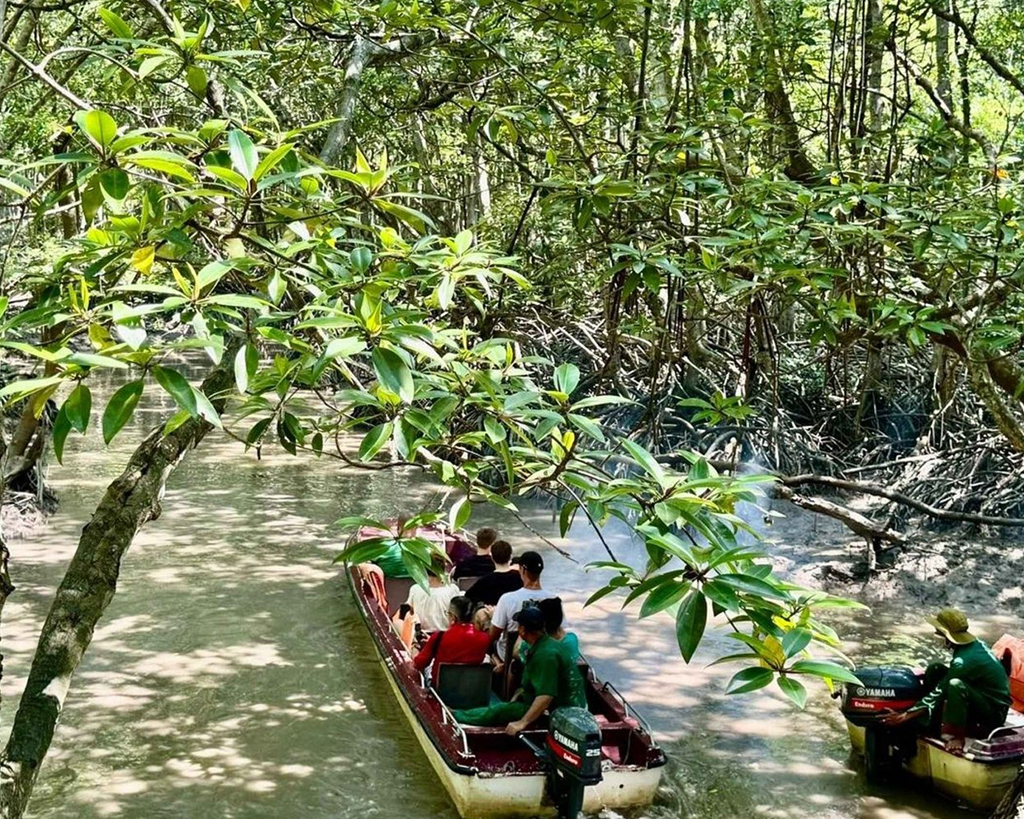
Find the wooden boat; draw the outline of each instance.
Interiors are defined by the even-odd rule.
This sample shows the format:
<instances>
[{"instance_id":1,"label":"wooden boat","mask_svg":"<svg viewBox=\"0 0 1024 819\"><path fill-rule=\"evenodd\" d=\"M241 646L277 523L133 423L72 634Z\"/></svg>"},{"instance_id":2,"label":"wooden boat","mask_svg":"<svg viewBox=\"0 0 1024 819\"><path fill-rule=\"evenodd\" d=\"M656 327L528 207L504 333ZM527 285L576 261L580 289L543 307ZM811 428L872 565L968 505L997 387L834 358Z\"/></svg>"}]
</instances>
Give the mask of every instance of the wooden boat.
<instances>
[{"instance_id":1,"label":"wooden boat","mask_svg":"<svg viewBox=\"0 0 1024 819\"><path fill-rule=\"evenodd\" d=\"M346 574L359 611L365 622L388 681L405 716L431 764L447 790L461 816L470 818L552 815L555 811L545 791L545 768L521 739L507 735L502 728L460 726L439 691L429 685L429 678L415 669L409 652L392 623L392 616L406 599L412 580L388 578L363 566L346 565ZM611 684L599 681L587 665L580 663L587 685L588 707L600 726L601 738L602 782L585 790L584 810L620 809L650 804L655 795L666 758L654 741L648 726ZM448 553L465 546L465 539L435 530L419 531L417 536L443 539ZM524 735L543 748L547 731L542 719ZM490 667L471 667L483 671L484 686L490 687ZM356 537L380 536L369 532Z\"/></svg>"}]
</instances>

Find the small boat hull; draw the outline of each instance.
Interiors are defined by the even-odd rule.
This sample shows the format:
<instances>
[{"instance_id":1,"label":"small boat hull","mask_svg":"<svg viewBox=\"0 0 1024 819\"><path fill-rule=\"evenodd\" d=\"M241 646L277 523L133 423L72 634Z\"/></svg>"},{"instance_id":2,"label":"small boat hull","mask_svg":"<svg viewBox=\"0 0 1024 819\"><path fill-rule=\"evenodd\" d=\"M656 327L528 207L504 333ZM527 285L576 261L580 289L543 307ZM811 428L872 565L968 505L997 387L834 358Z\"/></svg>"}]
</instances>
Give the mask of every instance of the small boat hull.
<instances>
[{"instance_id":1,"label":"small boat hull","mask_svg":"<svg viewBox=\"0 0 1024 819\"><path fill-rule=\"evenodd\" d=\"M903 769L916 778L930 781L935 790L952 799L966 804L978 810L990 810L997 805L1017 775L1021 762L1019 758L1000 762L978 761L968 748L963 757L945 751L941 741L935 738L919 737L917 741L917 753L903 764ZM846 720L852 748L859 754L863 755L865 751L865 728Z\"/></svg>"}]
</instances>

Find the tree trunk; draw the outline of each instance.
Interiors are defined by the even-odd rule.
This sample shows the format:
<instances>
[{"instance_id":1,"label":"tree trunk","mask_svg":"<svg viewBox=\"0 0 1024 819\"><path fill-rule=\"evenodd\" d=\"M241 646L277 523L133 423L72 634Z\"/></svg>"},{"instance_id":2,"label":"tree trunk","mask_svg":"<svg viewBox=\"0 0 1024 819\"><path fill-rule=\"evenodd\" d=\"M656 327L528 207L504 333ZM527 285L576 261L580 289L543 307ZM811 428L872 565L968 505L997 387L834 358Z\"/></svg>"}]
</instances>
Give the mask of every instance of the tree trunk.
<instances>
[{"instance_id":1,"label":"tree trunk","mask_svg":"<svg viewBox=\"0 0 1024 819\"><path fill-rule=\"evenodd\" d=\"M751 0L750 6L754 23L762 42L764 57L764 92L769 118L778 125L782 136L786 175L795 180L806 181L815 175L816 170L804 151L805 142L800 133L788 94L784 86L773 25L761 0Z\"/></svg>"},{"instance_id":2,"label":"tree trunk","mask_svg":"<svg viewBox=\"0 0 1024 819\"><path fill-rule=\"evenodd\" d=\"M362 74L370 62L376 47L373 41L358 34L346 67L344 79L335 114L337 120L330 130L319 158L326 164L333 165L341 158L347 143L360 88Z\"/></svg>"},{"instance_id":3,"label":"tree trunk","mask_svg":"<svg viewBox=\"0 0 1024 819\"><path fill-rule=\"evenodd\" d=\"M339 161L346 148L359 94L362 74L369 66L399 59L431 41L432 35L410 35L400 36L386 43L379 43L357 34L347 64L344 79L335 114L337 120L331 128L321 151L320 158L325 164L334 165Z\"/></svg>"},{"instance_id":4,"label":"tree trunk","mask_svg":"<svg viewBox=\"0 0 1024 819\"><path fill-rule=\"evenodd\" d=\"M164 437L162 424L149 434L134 452L123 473L109 485L90 522L83 529L79 545L58 589L43 627L6 749L0 755L0 819L20 819L23 815L44 758L50 745L73 675L91 641L95 627L115 594L122 560L140 526L160 516L160 504L169 475L191 449L197 446L213 427L201 418L192 418ZM207 395L217 395L231 385L230 364L215 368L201 386ZM227 350L222 361L231 362L235 357ZM225 401L223 397L213 402L221 410Z\"/></svg>"},{"instance_id":5,"label":"tree trunk","mask_svg":"<svg viewBox=\"0 0 1024 819\"><path fill-rule=\"evenodd\" d=\"M943 17L936 14L935 19L935 60L937 80L937 92L949 108L953 107L949 54L950 48L950 35L949 22ZM944 10L948 8L948 0L937 0L936 5Z\"/></svg>"}]
</instances>

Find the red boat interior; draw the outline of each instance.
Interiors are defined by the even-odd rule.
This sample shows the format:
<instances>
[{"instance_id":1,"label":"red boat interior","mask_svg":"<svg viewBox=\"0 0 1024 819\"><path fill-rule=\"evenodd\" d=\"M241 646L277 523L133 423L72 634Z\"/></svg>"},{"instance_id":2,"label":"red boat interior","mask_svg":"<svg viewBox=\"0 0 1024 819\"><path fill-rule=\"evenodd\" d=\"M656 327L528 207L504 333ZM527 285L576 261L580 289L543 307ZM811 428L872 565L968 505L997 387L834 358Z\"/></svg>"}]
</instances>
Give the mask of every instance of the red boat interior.
<instances>
[{"instance_id":1,"label":"red boat interior","mask_svg":"<svg viewBox=\"0 0 1024 819\"><path fill-rule=\"evenodd\" d=\"M371 581L354 566L352 578L372 632L384 656L390 656L396 678L407 700L438 748L449 760L492 774L536 773L540 768L532 753L520 739L506 734L503 727L453 726L438 700L443 700L453 707L459 707L458 698L478 699L491 697L490 666L442 667L452 672L467 672L448 675L455 683L449 684L443 676L435 693L424 687L424 678L412 665L411 656L391 622L392 617L406 600L413 581L409 579L389 578ZM601 728L603 758L612 765L645 768L664 764L664 756L649 734L629 711L625 702L611 686L600 682L586 664L581 662L580 669L587 683L588 706ZM532 726L526 735L539 745L544 745L547 732L546 716Z\"/></svg>"}]
</instances>

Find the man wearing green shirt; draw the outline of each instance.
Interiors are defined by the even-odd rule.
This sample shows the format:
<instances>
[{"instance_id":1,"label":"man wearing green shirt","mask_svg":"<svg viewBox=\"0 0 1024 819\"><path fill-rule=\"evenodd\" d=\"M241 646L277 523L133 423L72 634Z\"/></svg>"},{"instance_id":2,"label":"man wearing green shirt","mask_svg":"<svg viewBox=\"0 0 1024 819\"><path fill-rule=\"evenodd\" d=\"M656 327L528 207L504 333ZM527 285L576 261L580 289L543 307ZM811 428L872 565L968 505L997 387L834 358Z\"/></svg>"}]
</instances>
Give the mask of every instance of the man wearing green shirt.
<instances>
[{"instance_id":1,"label":"man wearing green shirt","mask_svg":"<svg viewBox=\"0 0 1024 819\"><path fill-rule=\"evenodd\" d=\"M531 645L530 652L524 667L521 688L511 701L473 709L457 710L453 713L459 722L471 725L494 726L506 723L506 732L514 736L526 729L546 711L568 706L586 707L585 685L575 661L562 643L551 638L545 631L545 617L538 607L527 604L511 618L517 623L519 637Z\"/></svg>"},{"instance_id":2,"label":"man wearing green shirt","mask_svg":"<svg viewBox=\"0 0 1024 819\"><path fill-rule=\"evenodd\" d=\"M897 726L916 719L933 732L952 735L946 744L946 750L956 753L962 752L967 734L985 736L1005 722L1010 702L1008 676L1000 663L984 644L969 632L969 624L965 615L957 609L945 609L928 621L953 652L953 659L948 667L940 663L930 664L925 675L926 695L914 706L904 712L891 714L882 720L886 725Z\"/></svg>"}]
</instances>

